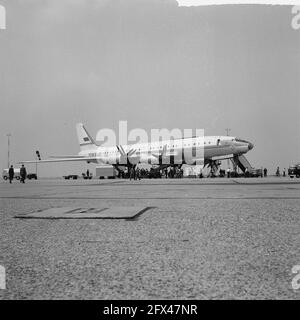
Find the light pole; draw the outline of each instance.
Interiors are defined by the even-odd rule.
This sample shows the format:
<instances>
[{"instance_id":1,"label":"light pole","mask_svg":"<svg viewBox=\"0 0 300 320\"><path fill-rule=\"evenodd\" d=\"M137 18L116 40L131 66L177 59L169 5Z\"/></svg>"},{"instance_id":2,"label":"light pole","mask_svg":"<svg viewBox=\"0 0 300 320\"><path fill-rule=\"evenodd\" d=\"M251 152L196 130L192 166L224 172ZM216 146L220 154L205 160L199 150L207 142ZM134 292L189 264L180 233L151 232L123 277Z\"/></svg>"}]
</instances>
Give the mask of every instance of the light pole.
<instances>
[{"instance_id":1,"label":"light pole","mask_svg":"<svg viewBox=\"0 0 300 320\"><path fill-rule=\"evenodd\" d=\"M8 142L8 169L10 166L10 140L11 134L9 134L11 133L7 134Z\"/></svg>"}]
</instances>

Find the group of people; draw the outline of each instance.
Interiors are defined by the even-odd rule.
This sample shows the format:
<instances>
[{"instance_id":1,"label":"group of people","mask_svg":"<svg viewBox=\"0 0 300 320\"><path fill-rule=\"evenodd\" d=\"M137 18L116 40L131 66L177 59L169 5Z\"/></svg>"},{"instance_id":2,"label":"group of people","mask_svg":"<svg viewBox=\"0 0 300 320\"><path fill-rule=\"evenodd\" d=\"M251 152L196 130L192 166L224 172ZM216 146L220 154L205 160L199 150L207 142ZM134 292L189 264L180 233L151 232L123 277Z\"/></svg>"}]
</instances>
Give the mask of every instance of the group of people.
<instances>
[{"instance_id":1,"label":"group of people","mask_svg":"<svg viewBox=\"0 0 300 320\"><path fill-rule=\"evenodd\" d=\"M132 167L130 168L129 169L129 176L130 180L137 180L137 179L141 180L141 177L140 170L137 166L137 168Z\"/></svg>"},{"instance_id":2,"label":"group of people","mask_svg":"<svg viewBox=\"0 0 300 320\"><path fill-rule=\"evenodd\" d=\"M151 170L155 171L152 167L149 173L147 169L134 168L132 166L129 170L129 176L130 180L136 180L138 179L152 177L153 173ZM170 168L169 172L167 168L163 170L163 175L167 178L182 177L183 175L183 171L181 168L181 170L177 168ZM24 167L23 163L20 169L20 181L21 183L25 183L25 181L27 174L25 166ZM8 171L9 181L11 184L12 182L15 174L14 169L12 164ZM267 177L268 172L267 168L265 168L261 170L261 177ZM229 167L227 170L227 177L230 178L231 176L231 171ZM277 167L276 174L276 176L280 176L280 169L281 168ZM282 174L284 178L286 175L286 169L284 168ZM247 176L248 172L248 171L247 167L245 171L245 176ZM89 170L87 170L87 177L89 177ZM200 174L200 178L203 177L202 172ZM222 171L224 171L224 175L223 176L225 175L225 170ZM161 173L160 176L161 178Z\"/></svg>"},{"instance_id":3,"label":"group of people","mask_svg":"<svg viewBox=\"0 0 300 320\"><path fill-rule=\"evenodd\" d=\"M260 172L260 176L263 177L267 177L268 175L268 169L266 168L261 168ZM228 168L227 171L227 176L229 179L232 175L232 172L230 168ZM277 167L276 172L276 176L280 177L281 175L280 169L281 168ZM248 168L246 168L244 173L245 177L249 176L250 174ZM282 172L282 176L285 177L287 173L286 168L284 168ZM224 176L225 175L225 171L224 170L224 175L222 170L220 170L220 176Z\"/></svg>"},{"instance_id":4,"label":"group of people","mask_svg":"<svg viewBox=\"0 0 300 320\"><path fill-rule=\"evenodd\" d=\"M264 177L268 177L267 176L268 171L266 167L265 169L264 167L263 172ZM281 168L277 167L276 172L276 176L280 176L280 169ZM282 174L284 178L286 175L286 168L284 168Z\"/></svg>"},{"instance_id":5,"label":"group of people","mask_svg":"<svg viewBox=\"0 0 300 320\"><path fill-rule=\"evenodd\" d=\"M25 181L27 174L25 166L24 167L23 163L20 169L20 181L21 183L25 183ZM15 173L14 170L13 165L11 165L8 172L9 180L10 183L12 183L12 181L14 178Z\"/></svg>"},{"instance_id":6,"label":"group of people","mask_svg":"<svg viewBox=\"0 0 300 320\"><path fill-rule=\"evenodd\" d=\"M280 173L280 169L281 168L277 167L276 172L276 176L280 177L278 176L282 175ZM282 174L284 178L286 175L286 168L284 168Z\"/></svg>"},{"instance_id":7,"label":"group of people","mask_svg":"<svg viewBox=\"0 0 300 320\"><path fill-rule=\"evenodd\" d=\"M149 170L145 168L134 167L130 167L127 172L123 171L119 171L119 173L118 177L121 178L128 178L131 180L140 180L143 178L163 178L161 177L168 178L182 178L183 176L183 170L176 167L167 168L160 170L154 168L150 168Z\"/></svg>"},{"instance_id":8,"label":"group of people","mask_svg":"<svg viewBox=\"0 0 300 320\"><path fill-rule=\"evenodd\" d=\"M169 172L167 168L166 167L164 174L165 172L165 178L182 178L183 176L183 169L179 169L178 167L171 167L169 170Z\"/></svg>"},{"instance_id":9,"label":"group of people","mask_svg":"<svg viewBox=\"0 0 300 320\"><path fill-rule=\"evenodd\" d=\"M168 171L168 168L166 168L161 171L156 170L152 168L150 170L142 168L141 169L137 167L137 168L134 169L133 167L129 169L127 177L131 180L135 180L143 178L159 178L163 177L168 178L182 178L183 176L183 170L176 167L172 168L172 166ZM220 170L220 177L224 177L225 175L229 178L232 177L235 172L228 168L225 173L225 170ZM269 176L268 175L268 169L266 168L261 168L260 173L261 178ZM248 168L246 168L244 173L245 177L246 177L250 176L250 172ZM280 171L279 166L276 171L276 176L280 176ZM284 168L282 174L285 178L286 174L286 169ZM204 177L203 176L202 170L199 175L200 178ZM122 176L119 177L126 178L126 175Z\"/></svg>"},{"instance_id":10,"label":"group of people","mask_svg":"<svg viewBox=\"0 0 300 320\"><path fill-rule=\"evenodd\" d=\"M237 176L237 172L236 171L232 171L229 167L226 172L227 178L231 178L232 177ZM259 175L261 178L266 177L267 177L268 172L267 168L261 168L259 171ZM251 173L247 167L246 167L244 172L244 176L247 177L251 176ZM220 170L220 177L224 177L225 175L225 170Z\"/></svg>"}]
</instances>

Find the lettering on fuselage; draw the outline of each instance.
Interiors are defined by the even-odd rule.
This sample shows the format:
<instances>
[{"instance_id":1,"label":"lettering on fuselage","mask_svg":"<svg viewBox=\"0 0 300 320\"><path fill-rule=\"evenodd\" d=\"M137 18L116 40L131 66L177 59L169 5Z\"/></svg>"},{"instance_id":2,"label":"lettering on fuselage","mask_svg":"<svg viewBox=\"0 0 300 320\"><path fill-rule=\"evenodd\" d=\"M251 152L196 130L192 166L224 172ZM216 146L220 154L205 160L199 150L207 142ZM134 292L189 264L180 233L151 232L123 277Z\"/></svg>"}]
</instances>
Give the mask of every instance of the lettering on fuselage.
<instances>
[{"instance_id":1,"label":"lettering on fuselage","mask_svg":"<svg viewBox=\"0 0 300 320\"><path fill-rule=\"evenodd\" d=\"M95 153L89 153L88 156L91 157L96 157L98 155Z\"/></svg>"}]
</instances>

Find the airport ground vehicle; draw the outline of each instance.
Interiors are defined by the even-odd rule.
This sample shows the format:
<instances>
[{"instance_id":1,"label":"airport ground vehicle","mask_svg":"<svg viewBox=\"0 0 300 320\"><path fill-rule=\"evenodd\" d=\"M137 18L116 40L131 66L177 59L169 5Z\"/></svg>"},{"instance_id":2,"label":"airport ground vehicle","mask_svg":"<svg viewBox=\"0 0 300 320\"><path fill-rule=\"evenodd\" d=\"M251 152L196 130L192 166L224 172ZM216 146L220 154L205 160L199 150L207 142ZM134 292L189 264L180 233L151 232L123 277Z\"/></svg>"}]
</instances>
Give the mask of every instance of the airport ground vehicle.
<instances>
[{"instance_id":1,"label":"airport ground vehicle","mask_svg":"<svg viewBox=\"0 0 300 320\"><path fill-rule=\"evenodd\" d=\"M74 179L72 180L78 179L78 175L71 175L73 174L69 175L63 176L63 178L69 180L70 179Z\"/></svg>"},{"instance_id":2,"label":"airport ground vehicle","mask_svg":"<svg viewBox=\"0 0 300 320\"><path fill-rule=\"evenodd\" d=\"M232 178L247 177L261 177L263 176L263 172L262 169L250 168L248 172L244 172L240 173L234 171L230 173L230 177Z\"/></svg>"},{"instance_id":3,"label":"airport ground vehicle","mask_svg":"<svg viewBox=\"0 0 300 320\"><path fill-rule=\"evenodd\" d=\"M300 178L300 163L289 167L288 170L288 175L292 178L297 177L295 178Z\"/></svg>"},{"instance_id":4,"label":"airport ground vehicle","mask_svg":"<svg viewBox=\"0 0 300 320\"><path fill-rule=\"evenodd\" d=\"M20 179L20 168L14 168L14 178L18 180ZM10 169L3 169L2 176L4 180L8 180L9 178L8 170Z\"/></svg>"},{"instance_id":5,"label":"airport ground vehicle","mask_svg":"<svg viewBox=\"0 0 300 320\"><path fill-rule=\"evenodd\" d=\"M27 174L27 179L30 179L28 180L33 179L37 180L37 174L35 173L31 173Z\"/></svg>"},{"instance_id":6,"label":"airport ground vehicle","mask_svg":"<svg viewBox=\"0 0 300 320\"><path fill-rule=\"evenodd\" d=\"M106 165L104 166L100 166L96 167L96 177L100 179L108 178L110 179L114 179L117 175L116 169L111 165Z\"/></svg>"},{"instance_id":7,"label":"airport ground vehicle","mask_svg":"<svg viewBox=\"0 0 300 320\"><path fill-rule=\"evenodd\" d=\"M262 169L251 168L249 171L248 176L251 177L261 177L263 176L263 172Z\"/></svg>"},{"instance_id":8,"label":"airport ground vehicle","mask_svg":"<svg viewBox=\"0 0 300 320\"><path fill-rule=\"evenodd\" d=\"M89 175L85 174L87 173L82 173L83 180L84 179L92 179L93 176L92 173L89 173Z\"/></svg>"}]
</instances>

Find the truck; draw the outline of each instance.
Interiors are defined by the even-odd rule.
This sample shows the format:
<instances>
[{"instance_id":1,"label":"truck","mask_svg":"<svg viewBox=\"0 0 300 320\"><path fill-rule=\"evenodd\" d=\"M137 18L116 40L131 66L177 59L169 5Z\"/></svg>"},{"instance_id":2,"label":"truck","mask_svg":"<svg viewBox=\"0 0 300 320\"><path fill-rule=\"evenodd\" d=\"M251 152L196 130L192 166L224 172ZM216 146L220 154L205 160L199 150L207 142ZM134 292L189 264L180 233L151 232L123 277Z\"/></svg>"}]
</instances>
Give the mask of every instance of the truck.
<instances>
[{"instance_id":1,"label":"truck","mask_svg":"<svg viewBox=\"0 0 300 320\"><path fill-rule=\"evenodd\" d=\"M291 178L295 178L293 177L300 178L300 163L297 164L293 165L288 168L288 174L290 177Z\"/></svg>"},{"instance_id":2,"label":"truck","mask_svg":"<svg viewBox=\"0 0 300 320\"><path fill-rule=\"evenodd\" d=\"M3 169L2 174L2 178L5 180L9 179L9 169ZM20 168L14 168L14 178L18 180L20 180Z\"/></svg>"},{"instance_id":3,"label":"truck","mask_svg":"<svg viewBox=\"0 0 300 320\"><path fill-rule=\"evenodd\" d=\"M96 177L100 179L108 178L109 179L115 179L115 178L117 175L116 169L112 166L110 165L106 165L104 166L100 166L96 167Z\"/></svg>"}]
</instances>

